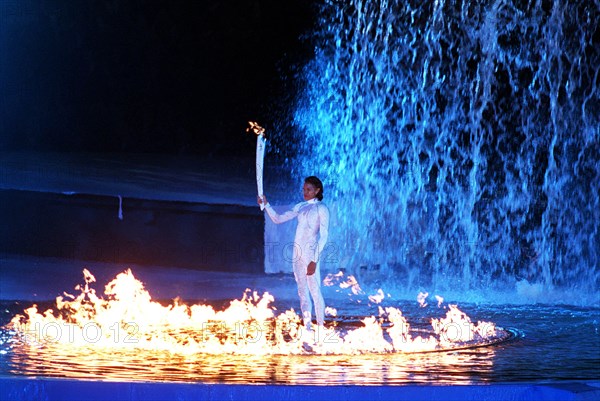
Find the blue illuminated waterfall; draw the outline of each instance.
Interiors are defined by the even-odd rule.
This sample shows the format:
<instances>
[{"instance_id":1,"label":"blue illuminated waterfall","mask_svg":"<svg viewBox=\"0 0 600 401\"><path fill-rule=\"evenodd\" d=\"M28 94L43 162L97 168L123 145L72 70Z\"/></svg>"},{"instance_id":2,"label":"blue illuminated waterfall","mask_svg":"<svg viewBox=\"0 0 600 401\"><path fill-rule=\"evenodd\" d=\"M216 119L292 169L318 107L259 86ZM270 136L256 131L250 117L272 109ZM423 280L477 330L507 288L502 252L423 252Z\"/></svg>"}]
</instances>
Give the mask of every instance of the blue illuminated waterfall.
<instances>
[{"instance_id":1,"label":"blue illuminated waterfall","mask_svg":"<svg viewBox=\"0 0 600 401\"><path fill-rule=\"evenodd\" d=\"M351 271L377 269L380 276L412 286L467 289L499 288L525 280L548 289L565 288L596 292L600 286L600 27L600 4L596 1L524 1L510 0L482 1L328 0L321 6L319 26L314 34L315 56L305 67L294 117L299 150L291 165L296 178L317 174L324 180L326 201L332 210L332 251L340 267Z\"/></svg>"}]
</instances>

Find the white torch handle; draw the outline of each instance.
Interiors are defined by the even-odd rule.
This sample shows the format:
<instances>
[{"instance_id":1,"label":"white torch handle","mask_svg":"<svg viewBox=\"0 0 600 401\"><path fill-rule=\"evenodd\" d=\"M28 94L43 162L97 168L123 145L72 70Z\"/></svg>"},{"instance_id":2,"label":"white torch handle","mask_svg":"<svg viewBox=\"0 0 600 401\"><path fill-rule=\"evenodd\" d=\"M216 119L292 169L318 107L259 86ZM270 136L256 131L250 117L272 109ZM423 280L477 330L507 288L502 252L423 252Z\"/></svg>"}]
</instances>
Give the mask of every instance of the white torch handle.
<instances>
[{"instance_id":1,"label":"white torch handle","mask_svg":"<svg viewBox=\"0 0 600 401\"><path fill-rule=\"evenodd\" d=\"M256 160L256 176L258 195L261 198L260 209L264 211L264 204L262 203L262 199L264 195L263 186L263 170L264 164L265 142L266 144L265 138L261 135L257 135Z\"/></svg>"}]
</instances>

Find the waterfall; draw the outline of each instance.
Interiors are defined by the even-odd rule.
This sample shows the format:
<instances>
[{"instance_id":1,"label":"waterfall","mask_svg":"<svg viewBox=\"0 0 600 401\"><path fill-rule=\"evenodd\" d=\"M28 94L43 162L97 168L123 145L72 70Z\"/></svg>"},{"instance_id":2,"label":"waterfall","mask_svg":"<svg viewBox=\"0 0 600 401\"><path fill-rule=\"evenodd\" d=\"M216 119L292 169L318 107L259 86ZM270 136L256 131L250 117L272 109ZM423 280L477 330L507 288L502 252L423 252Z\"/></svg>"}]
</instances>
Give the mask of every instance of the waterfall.
<instances>
[{"instance_id":1,"label":"waterfall","mask_svg":"<svg viewBox=\"0 0 600 401\"><path fill-rule=\"evenodd\" d=\"M600 3L596 1L497 0L477 1L325 0L320 9L318 27L310 37L315 49L314 58L303 67L300 91L294 109L294 121L299 147L290 167L297 178L318 174L324 180L326 200L332 211L331 243L339 267L352 271L377 269L381 277L411 286L463 289L501 288L525 280L548 289L561 288L597 292L600 287Z\"/></svg>"}]
</instances>

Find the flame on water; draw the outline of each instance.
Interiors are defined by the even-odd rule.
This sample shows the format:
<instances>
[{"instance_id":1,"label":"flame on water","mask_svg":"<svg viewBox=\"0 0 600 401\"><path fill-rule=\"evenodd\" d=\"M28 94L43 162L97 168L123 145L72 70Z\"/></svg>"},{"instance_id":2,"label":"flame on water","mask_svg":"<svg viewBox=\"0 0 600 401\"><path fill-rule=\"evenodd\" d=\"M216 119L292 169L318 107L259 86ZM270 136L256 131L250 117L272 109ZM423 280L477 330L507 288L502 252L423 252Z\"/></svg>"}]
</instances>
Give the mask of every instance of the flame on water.
<instances>
[{"instance_id":1,"label":"flame on water","mask_svg":"<svg viewBox=\"0 0 600 401\"><path fill-rule=\"evenodd\" d=\"M458 309L456 305L449 305L449 310L445 318L441 319L432 319L432 323L435 333L440 336L440 341L442 345L458 342L466 342L471 341L476 337L483 339L496 336L496 328L494 324L490 322L478 322L477 325L473 324L470 318L463 312Z\"/></svg>"},{"instance_id":2,"label":"flame on water","mask_svg":"<svg viewBox=\"0 0 600 401\"><path fill-rule=\"evenodd\" d=\"M83 270L85 284L76 287L80 292L77 296L66 293L56 299L56 308L40 313L35 305L25 310L25 315L16 315L8 325L25 343L42 346L49 343L62 346L91 346L101 348L138 348L186 354L313 354L344 354L398 352L408 353L449 349L477 343L492 343L499 333L493 322L474 322L454 305L450 305L446 317L431 320L433 329L428 336L413 336L414 332L400 310L393 307L379 308L379 315L362 318L362 327L347 329L333 324L310 331L305 329L299 316L292 308L279 314L272 305L274 298L267 292L261 295L248 289L240 300L232 300L226 309L217 312L211 305L196 304L189 306L176 299L167 306L152 300L150 294L130 270L126 270L106 285L103 298L89 285L96 280L88 270ZM336 316L338 311L331 307L327 308L328 316ZM383 291L379 290L377 299L383 299Z\"/></svg>"},{"instance_id":3,"label":"flame on water","mask_svg":"<svg viewBox=\"0 0 600 401\"><path fill-rule=\"evenodd\" d=\"M356 278L352 275L345 276L344 271L340 271L335 274L328 274L323 280L323 286L330 287L336 286L342 289L350 289L349 296L358 295L364 295L366 291L363 291ZM380 287L376 292L376 293L367 297L370 302L374 304L379 304L385 299L385 295L382 289ZM357 300L357 303L361 303L361 300ZM391 297L389 293L387 297ZM336 292L340 292L338 289Z\"/></svg>"},{"instance_id":4,"label":"flame on water","mask_svg":"<svg viewBox=\"0 0 600 401\"><path fill-rule=\"evenodd\" d=\"M326 307L325 310L325 315L327 316L336 317L337 315L337 309L336 309L332 307Z\"/></svg>"},{"instance_id":5,"label":"flame on water","mask_svg":"<svg viewBox=\"0 0 600 401\"><path fill-rule=\"evenodd\" d=\"M427 305L426 301L425 301L429 294L430 293L424 292L426 293L420 292L417 297L417 300L420 306L422 307L426 307Z\"/></svg>"},{"instance_id":6,"label":"flame on water","mask_svg":"<svg viewBox=\"0 0 600 401\"><path fill-rule=\"evenodd\" d=\"M328 274L323 281L324 286L338 286L343 289L350 288L353 294L356 295L363 294L364 292L361 288L356 279L352 274L346 277L343 271L339 271L338 273L334 274Z\"/></svg>"},{"instance_id":7,"label":"flame on water","mask_svg":"<svg viewBox=\"0 0 600 401\"><path fill-rule=\"evenodd\" d=\"M377 293L375 295L371 295L368 297L369 301L375 304L378 304L382 302L385 297L385 295L382 289L378 289Z\"/></svg>"}]
</instances>

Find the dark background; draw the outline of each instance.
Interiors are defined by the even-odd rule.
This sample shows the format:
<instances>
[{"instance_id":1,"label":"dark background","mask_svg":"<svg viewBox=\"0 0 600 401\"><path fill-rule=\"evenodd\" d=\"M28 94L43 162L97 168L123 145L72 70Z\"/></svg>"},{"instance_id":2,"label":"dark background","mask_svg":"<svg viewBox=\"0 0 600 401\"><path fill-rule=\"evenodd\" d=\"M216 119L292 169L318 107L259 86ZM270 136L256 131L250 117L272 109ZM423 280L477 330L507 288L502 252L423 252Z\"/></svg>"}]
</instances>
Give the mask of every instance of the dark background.
<instances>
[{"instance_id":1,"label":"dark background","mask_svg":"<svg viewBox=\"0 0 600 401\"><path fill-rule=\"evenodd\" d=\"M284 126L296 91L295 77L304 62L311 57L311 44L304 38L311 30L315 15L315 2L306 0L208 0L192 1L164 0L56 0L50 1L0 0L0 150L123 152L143 152L221 156L247 152L252 138L244 133L248 120L257 120L267 127Z\"/></svg>"}]
</instances>

